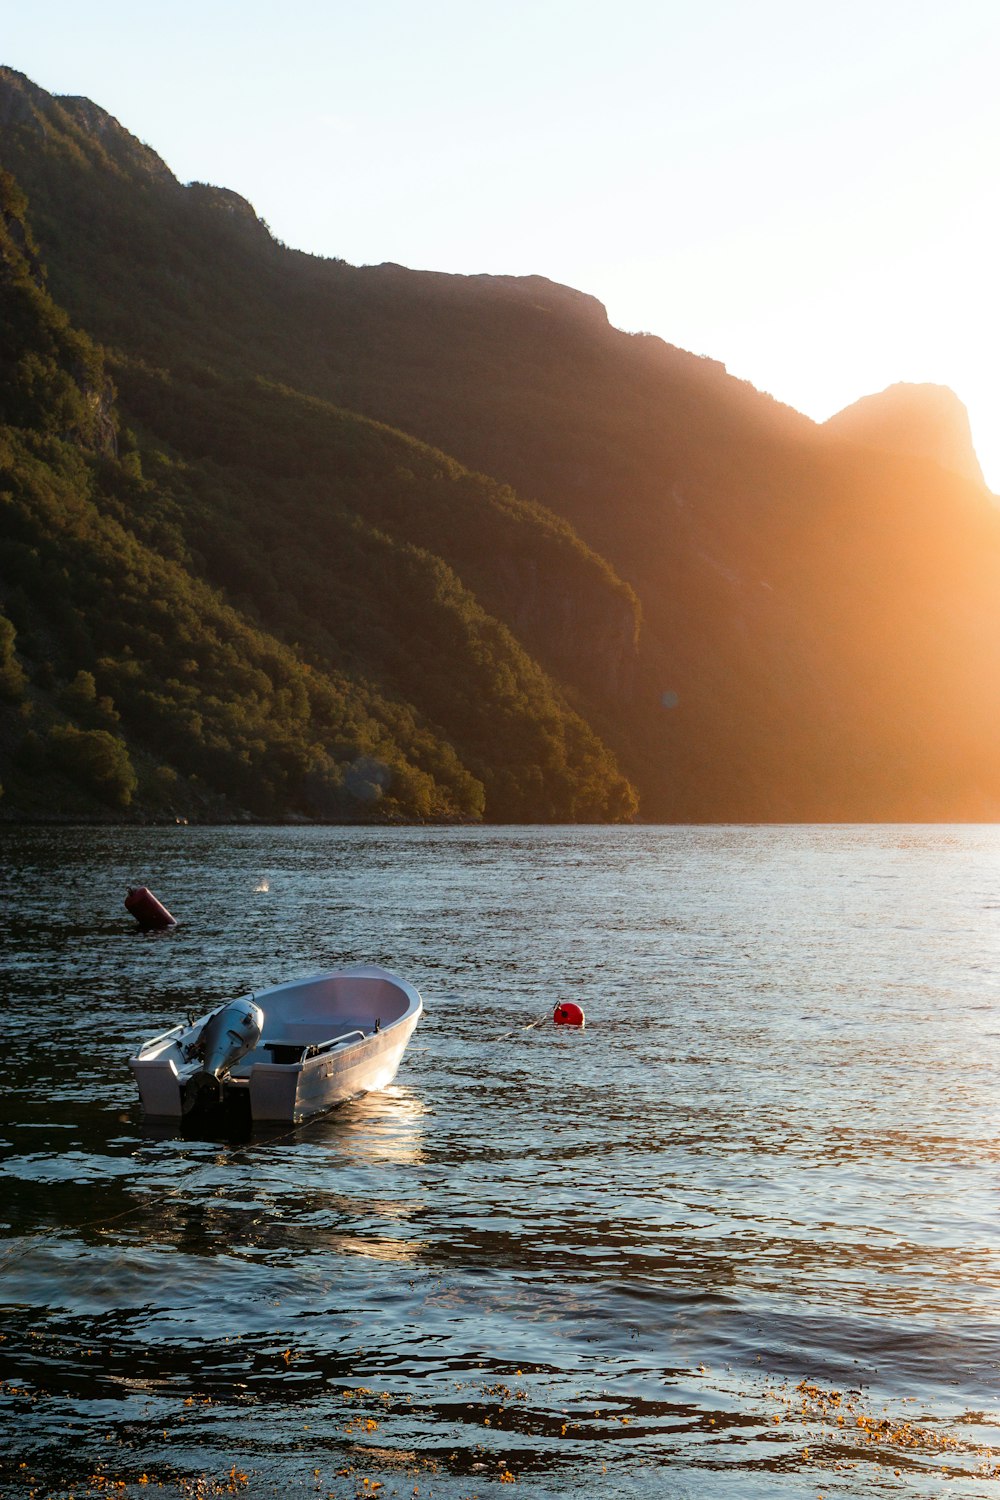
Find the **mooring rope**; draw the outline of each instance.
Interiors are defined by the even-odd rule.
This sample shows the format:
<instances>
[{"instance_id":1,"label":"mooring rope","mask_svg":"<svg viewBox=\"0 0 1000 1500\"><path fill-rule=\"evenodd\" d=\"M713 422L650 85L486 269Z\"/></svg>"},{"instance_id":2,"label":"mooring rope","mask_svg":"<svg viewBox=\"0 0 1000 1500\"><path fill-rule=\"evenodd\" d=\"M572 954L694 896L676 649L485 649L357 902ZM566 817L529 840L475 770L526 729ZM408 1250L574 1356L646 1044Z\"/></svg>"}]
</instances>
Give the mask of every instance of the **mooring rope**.
<instances>
[{"instance_id":1,"label":"mooring rope","mask_svg":"<svg viewBox=\"0 0 1000 1500\"><path fill-rule=\"evenodd\" d=\"M491 1043L495 1043L513 1036L518 1035L521 1031L525 1031L533 1028L541 1024L550 1019L551 1013L547 1010L545 1013L526 1023L520 1025L495 1037L488 1038Z\"/></svg>"}]
</instances>

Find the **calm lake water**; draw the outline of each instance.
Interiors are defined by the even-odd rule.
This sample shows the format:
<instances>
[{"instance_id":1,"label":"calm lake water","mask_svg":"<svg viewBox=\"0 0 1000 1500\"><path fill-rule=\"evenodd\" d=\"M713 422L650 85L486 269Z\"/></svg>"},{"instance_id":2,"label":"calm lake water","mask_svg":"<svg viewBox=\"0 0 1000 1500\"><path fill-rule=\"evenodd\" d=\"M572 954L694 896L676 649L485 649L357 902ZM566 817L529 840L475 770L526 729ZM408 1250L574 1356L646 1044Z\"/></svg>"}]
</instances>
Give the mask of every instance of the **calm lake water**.
<instances>
[{"instance_id":1,"label":"calm lake water","mask_svg":"<svg viewBox=\"0 0 1000 1500\"><path fill-rule=\"evenodd\" d=\"M5 830L0 836L3 1091L0 1095L0 1495L197 1494L484 1497L498 1495L689 1497L1000 1496L1000 832L999 828L182 829ZM239 1141L195 1140L143 1126L126 1060L140 1040L234 994L352 960L386 962L419 985L427 1011L392 1089L301 1127ZM131 883L148 883L182 922L173 934L140 935L121 903ZM525 1026L566 998L584 1005L586 1031Z\"/></svg>"}]
</instances>

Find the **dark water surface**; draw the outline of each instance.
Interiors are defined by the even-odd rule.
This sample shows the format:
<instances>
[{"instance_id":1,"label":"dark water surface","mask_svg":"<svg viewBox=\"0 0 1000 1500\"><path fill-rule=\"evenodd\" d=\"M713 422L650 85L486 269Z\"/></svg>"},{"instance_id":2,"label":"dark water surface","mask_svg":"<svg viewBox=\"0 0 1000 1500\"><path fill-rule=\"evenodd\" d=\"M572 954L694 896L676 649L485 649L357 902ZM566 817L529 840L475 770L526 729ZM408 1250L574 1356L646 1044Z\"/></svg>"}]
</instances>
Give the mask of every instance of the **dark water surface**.
<instances>
[{"instance_id":1,"label":"dark water surface","mask_svg":"<svg viewBox=\"0 0 1000 1500\"><path fill-rule=\"evenodd\" d=\"M0 1495L197 1493L465 1496L1000 1496L1000 1008L1000 829L974 827L471 830L210 829L3 831L0 876L3 1088L0 1098ZM192 1140L143 1127L125 1059L141 1039L235 993L362 958L387 963L417 983L428 1009L393 1088L308 1125L239 1142ZM120 902L133 882L147 882L183 922L172 935L140 936ZM585 1006L588 1030L516 1029L568 998Z\"/></svg>"}]
</instances>

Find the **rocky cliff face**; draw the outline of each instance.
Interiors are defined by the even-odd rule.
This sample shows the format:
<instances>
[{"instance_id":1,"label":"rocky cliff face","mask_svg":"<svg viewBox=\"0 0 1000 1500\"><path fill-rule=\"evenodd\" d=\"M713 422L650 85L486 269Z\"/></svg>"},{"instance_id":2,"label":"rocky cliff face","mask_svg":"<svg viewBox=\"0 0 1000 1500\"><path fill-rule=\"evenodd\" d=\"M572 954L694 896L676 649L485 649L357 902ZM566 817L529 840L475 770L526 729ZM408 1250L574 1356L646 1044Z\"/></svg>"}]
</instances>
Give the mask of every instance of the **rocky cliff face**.
<instances>
[{"instance_id":1,"label":"rocky cliff face","mask_svg":"<svg viewBox=\"0 0 1000 1500\"><path fill-rule=\"evenodd\" d=\"M0 66L0 126L9 129L19 127L41 135L73 138L80 130L91 140L105 163L131 174L139 173L165 184L175 181L169 169L157 153L129 133L114 117L87 98L74 96L58 97L50 95L17 71Z\"/></svg>"},{"instance_id":2,"label":"rocky cliff face","mask_svg":"<svg viewBox=\"0 0 1000 1500\"><path fill-rule=\"evenodd\" d=\"M824 431L845 441L899 455L931 460L945 469L985 488L985 481L975 452L967 410L962 402L949 388L934 384L897 383L878 394L864 397L833 416L823 426Z\"/></svg>"},{"instance_id":3,"label":"rocky cliff face","mask_svg":"<svg viewBox=\"0 0 1000 1500\"><path fill-rule=\"evenodd\" d=\"M48 97L23 75L10 68L0 67L0 128L6 129L34 123L36 118L35 103L37 98Z\"/></svg>"},{"instance_id":4,"label":"rocky cliff face","mask_svg":"<svg viewBox=\"0 0 1000 1500\"><path fill-rule=\"evenodd\" d=\"M109 159L124 170L131 172L139 171L163 184L175 181L170 169L158 154L131 134L112 116L89 99L81 96L63 96L56 100L57 105L96 142L100 144Z\"/></svg>"},{"instance_id":5,"label":"rocky cliff face","mask_svg":"<svg viewBox=\"0 0 1000 1500\"><path fill-rule=\"evenodd\" d=\"M559 679L576 684L599 700L625 706L633 699L637 674L640 627L640 607L631 590L581 589L579 577L547 565L546 559L524 553L495 560L499 591L504 597L504 614L515 632Z\"/></svg>"},{"instance_id":6,"label":"rocky cliff face","mask_svg":"<svg viewBox=\"0 0 1000 1500\"><path fill-rule=\"evenodd\" d=\"M81 145L96 166L138 183L153 183L159 191L176 194L176 201L197 210L207 210L225 221L256 232L262 239L271 240L270 232L247 200L232 190L195 182L183 187L157 152L129 132L118 120L88 98L81 96L51 96L14 69L0 67L0 128L50 138L78 153Z\"/></svg>"}]
</instances>

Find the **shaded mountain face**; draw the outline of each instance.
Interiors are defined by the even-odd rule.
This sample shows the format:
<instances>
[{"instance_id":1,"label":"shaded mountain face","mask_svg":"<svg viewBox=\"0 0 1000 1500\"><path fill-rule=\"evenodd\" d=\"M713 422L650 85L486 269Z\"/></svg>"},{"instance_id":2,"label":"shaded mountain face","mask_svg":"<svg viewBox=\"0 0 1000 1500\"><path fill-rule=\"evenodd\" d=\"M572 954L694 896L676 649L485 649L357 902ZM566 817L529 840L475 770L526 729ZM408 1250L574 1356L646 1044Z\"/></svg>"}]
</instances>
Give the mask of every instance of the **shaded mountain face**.
<instances>
[{"instance_id":1,"label":"shaded mountain face","mask_svg":"<svg viewBox=\"0 0 1000 1500\"><path fill-rule=\"evenodd\" d=\"M983 486L919 457L840 439L706 361L650 337L613 330L596 300L536 277L454 276L320 260L277 245L249 206L220 190L180 186L154 155L92 106L53 99L12 73L0 71L3 161L25 190L56 298L112 355L120 408L140 445L201 476L198 503L177 500L172 521L210 579L289 640L320 640L328 657L359 652L342 610L323 611L316 588L290 618L289 585L319 518L344 505L357 524L438 557L505 628L638 785L645 817L675 819L994 817L1000 799L1000 740L994 707L1000 683L1000 528ZM372 672L418 702L409 620L392 643L383 638ZM448 733L448 696L469 693L463 670L447 671L427 711ZM466 476L443 492L424 465ZM518 518L498 546L497 514ZM155 471L157 504L170 487Z\"/></svg>"},{"instance_id":2,"label":"shaded mountain face","mask_svg":"<svg viewBox=\"0 0 1000 1500\"><path fill-rule=\"evenodd\" d=\"M50 297L26 216L27 200L10 173L0 171L0 754L6 810L19 815L302 816L350 820L424 819L613 820L634 815L636 797L606 747L502 618L507 608L524 639L537 635L556 664L601 621L601 651L588 655L581 682L595 693L621 692L635 656L637 605L629 589L557 519L407 437L259 380L178 379L119 358L139 420L147 403L159 421L155 446L122 429L104 355Z\"/></svg>"},{"instance_id":3,"label":"shaded mountain face","mask_svg":"<svg viewBox=\"0 0 1000 1500\"><path fill-rule=\"evenodd\" d=\"M824 431L837 438L857 445L879 449L885 452L935 462L942 468L985 488L985 481L975 452L967 410L957 396L947 387L931 384L898 383L877 394L864 397L836 414L823 424Z\"/></svg>"}]
</instances>

